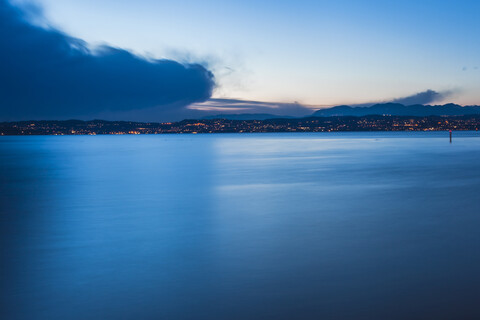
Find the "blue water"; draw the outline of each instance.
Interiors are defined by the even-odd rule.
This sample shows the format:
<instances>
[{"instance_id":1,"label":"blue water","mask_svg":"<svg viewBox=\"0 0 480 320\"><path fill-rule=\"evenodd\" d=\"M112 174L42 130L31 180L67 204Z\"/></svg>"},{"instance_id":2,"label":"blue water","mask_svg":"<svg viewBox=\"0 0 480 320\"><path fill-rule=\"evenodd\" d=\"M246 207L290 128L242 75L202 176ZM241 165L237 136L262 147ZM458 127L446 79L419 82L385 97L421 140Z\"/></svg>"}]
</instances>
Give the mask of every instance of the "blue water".
<instances>
[{"instance_id":1,"label":"blue water","mask_svg":"<svg viewBox=\"0 0 480 320\"><path fill-rule=\"evenodd\" d=\"M480 134L475 132L455 133L452 145L448 140L448 132L430 133L239 134L130 136L0 137L0 177L1 319L347 319L480 319Z\"/></svg>"}]
</instances>

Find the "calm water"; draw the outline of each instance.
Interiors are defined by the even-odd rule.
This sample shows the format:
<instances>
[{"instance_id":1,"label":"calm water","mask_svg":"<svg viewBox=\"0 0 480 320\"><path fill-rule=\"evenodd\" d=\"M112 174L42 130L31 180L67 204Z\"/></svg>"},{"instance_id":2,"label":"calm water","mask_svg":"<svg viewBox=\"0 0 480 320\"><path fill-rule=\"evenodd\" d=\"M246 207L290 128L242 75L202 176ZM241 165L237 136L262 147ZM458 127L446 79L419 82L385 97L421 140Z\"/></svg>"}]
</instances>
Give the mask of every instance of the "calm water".
<instances>
[{"instance_id":1,"label":"calm water","mask_svg":"<svg viewBox=\"0 0 480 320\"><path fill-rule=\"evenodd\" d=\"M127 136L0 137L0 161L1 319L392 319L480 319L480 133L455 133L454 143L449 145L447 133L254 134Z\"/></svg>"}]
</instances>

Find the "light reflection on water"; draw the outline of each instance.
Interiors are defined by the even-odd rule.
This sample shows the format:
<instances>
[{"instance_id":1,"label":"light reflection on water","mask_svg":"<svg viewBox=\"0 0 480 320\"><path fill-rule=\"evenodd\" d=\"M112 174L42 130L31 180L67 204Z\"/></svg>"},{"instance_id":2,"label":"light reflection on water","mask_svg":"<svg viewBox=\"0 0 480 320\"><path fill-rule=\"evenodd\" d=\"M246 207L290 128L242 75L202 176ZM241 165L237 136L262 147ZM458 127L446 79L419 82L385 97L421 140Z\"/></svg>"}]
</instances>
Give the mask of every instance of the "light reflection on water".
<instances>
[{"instance_id":1,"label":"light reflection on water","mask_svg":"<svg viewBox=\"0 0 480 320\"><path fill-rule=\"evenodd\" d=\"M0 138L1 270L1 313L5 319L366 319L479 318L480 276L476 275L480 265L480 203L477 196L480 189L480 136L475 132L455 133L453 145L448 143L448 133L250 134L139 136L5 137Z\"/></svg>"}]
</instances>

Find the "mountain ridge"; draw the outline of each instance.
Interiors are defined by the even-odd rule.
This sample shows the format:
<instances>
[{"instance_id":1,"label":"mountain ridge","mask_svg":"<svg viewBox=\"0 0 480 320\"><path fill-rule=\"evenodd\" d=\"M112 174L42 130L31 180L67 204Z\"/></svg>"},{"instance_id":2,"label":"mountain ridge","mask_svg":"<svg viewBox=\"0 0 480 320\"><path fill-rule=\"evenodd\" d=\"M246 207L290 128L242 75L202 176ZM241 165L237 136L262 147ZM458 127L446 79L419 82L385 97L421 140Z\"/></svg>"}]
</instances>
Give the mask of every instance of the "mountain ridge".
<instances>
[{"instance_id":1,"label":"mountain ridge","mask_svg":"<svg viewBox=\"0 0 480 320\"><path fill-rule=\"evenodd\" d=\"M381 103L366 107L354 107L346 105L337 106L330 108L318 110L311 115L317 117L342 116L355 116L378 115L411 116L460 116L465 115L480 114L480 106L461 106L457 104L450 103L442 105L423 105L419 104L406 106L398 103Z\"/></svg>"},{"instance_id":2,"label":"mountain ridge","mask_svg":"<svg viewBox=\"0 0 480 320\"><path fill-rule=\"evenodd\" d=\"M480 114L480 106L476 105L468 106L463 106L453 103L449 103L442 105L424 105L420 104L408 105L390 102L388 103L379 103L366 107L342 105L332 107L318 110L307 116L299 117L284 115L279 115L264 113L248 113L226 114L209 115L201 118L207 120L217 119L238 120L257 120L280 119L287 119L311 117L353 116L360 117L360 116L379 115L404 116L417 116L421 117L432 116L459 116Z\"/></svg>"}]
</instances>

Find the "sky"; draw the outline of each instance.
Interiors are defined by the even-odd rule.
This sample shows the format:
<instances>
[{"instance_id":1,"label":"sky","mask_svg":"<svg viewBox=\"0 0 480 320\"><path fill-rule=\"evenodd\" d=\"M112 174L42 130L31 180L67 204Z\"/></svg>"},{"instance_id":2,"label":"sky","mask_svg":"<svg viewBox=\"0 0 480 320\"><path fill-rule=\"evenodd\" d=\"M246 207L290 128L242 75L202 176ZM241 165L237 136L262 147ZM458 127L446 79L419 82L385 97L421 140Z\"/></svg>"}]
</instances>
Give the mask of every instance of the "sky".
<instances>
[{"instance_id":1,"label":"sky","mask_svg":"<svg viewBox=\"0 0 480 320\"><path fill-rule=\"evenodd\" d=\"M36 4L43 10L31 16L29 22L57 30L72 37L84 40L88 49L107 45L112 48L121 48L148 60L165 59L183 64L202 66L213 75L215 83L211 93L212 101L199 97L188 101L188 109L202 109L220 101L241 100L292 106L297 104L313 109L327 106L392 101L431 90L439 93L442 99L431 102L443 103L452 102L464 105L480 104L480 43L477 39L480 29L480 1L411 1L353 1L309 1L305 0L289 1L233 1L223 0L187 1L138 0L134 1L113 0L36 0ZM138 114L135 109L121 110L126 118ZM119 110L103 110L103 115L107 117ZM33 3L26 0L15 0L17 4Z\"/></svg>"}]
</instances>

